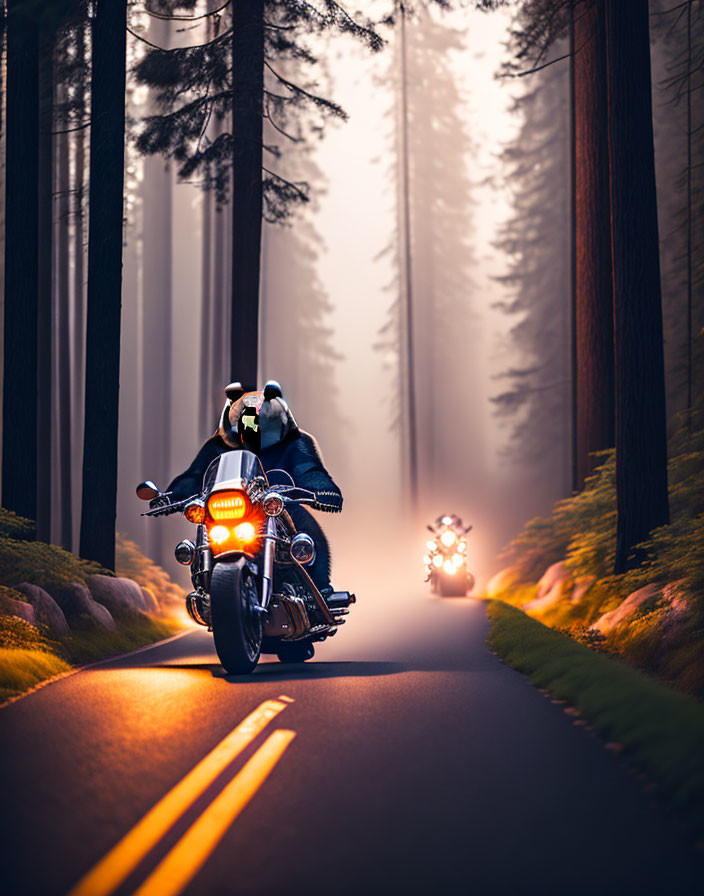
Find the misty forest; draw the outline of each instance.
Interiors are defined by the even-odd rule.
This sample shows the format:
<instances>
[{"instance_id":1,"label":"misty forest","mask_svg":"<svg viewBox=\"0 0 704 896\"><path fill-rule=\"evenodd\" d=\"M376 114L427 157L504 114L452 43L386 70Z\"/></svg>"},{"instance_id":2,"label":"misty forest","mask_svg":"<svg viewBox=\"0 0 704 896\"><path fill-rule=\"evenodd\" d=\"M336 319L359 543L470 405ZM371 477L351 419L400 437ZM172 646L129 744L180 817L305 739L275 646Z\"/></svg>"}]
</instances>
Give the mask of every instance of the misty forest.
<instances>
[{"instance_id":1,"label":"misty forest","mask_svg":"<svg viewBox=\"0 0 704 896\"><path fill-rule=\"evenodd\" d=\"M20 675L20 652L30 650L68 666L150 643L183 628L188 572L174 562L173 547L189 530L181 515L153 520L135 495L137 483L150 479L164 490L217 429L228 382L255 390L276 379L301 429L313 434L345 501L343 513L321 521L332 546L334 586L357 591L366 632L401 610L407 592L422 594L426 525L449 513L471 525L466 557L476 581L473 596L489 599L493 649L539 684L580 705L564 675L557 686L530 656L512 652L512 627L606 661L697 704L704 693L704 0L367 0L359 8L325 0L3 0L0 24L0 233L2 309L2 481L0 519L0 692L11 697L58 670ZM112 576L138 583L137 608L100 590ZM607 722L606 741L630 742Z\"/></svg>"}]
</instances>

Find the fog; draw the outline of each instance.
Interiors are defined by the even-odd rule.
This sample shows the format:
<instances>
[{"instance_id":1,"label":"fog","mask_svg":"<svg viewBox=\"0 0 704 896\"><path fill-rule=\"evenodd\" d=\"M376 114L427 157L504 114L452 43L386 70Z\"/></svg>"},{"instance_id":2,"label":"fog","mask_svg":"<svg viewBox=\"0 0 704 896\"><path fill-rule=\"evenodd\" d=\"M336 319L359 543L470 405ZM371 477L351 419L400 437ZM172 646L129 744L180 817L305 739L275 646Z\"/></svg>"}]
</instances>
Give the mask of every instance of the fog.
<instances>
[{"instance_id":1,"label":"fog","mask_svg":"<svg viewBox=\"0 0 704 896\"><path fill-rule=\"evenodd\" d=\"M435 13L409 25L410 189L420 496L415 512L408 501L408 444L401 278L399 272L398 95L399 91L398 36L387 28L385 50L373 56L349 37L328 39L323 89L346 109L350 120L329 124L321 141L285 148L280 171L311 184L311 200L285 224L265 224L260 315L260 380L279 379L300 426L316 436L328 467L344 491L344 514L322 519L333 547L335 585L355 590L379 581L421 583L426 524L442 513L455 512L474 527L470 537L470 562L480 589L497 566L497 553L526 518L546 509L557 495L534 485L535 471L520 467L507 453L509 435L489 400L500 390L496 377L511 363L510 322L495 305L507 299L505 252L495 249L498 231L511 212L511 193L503 178L501 152L517 130L511 101L520 89L496 78L505 50L510 13L504 9L491 15L465 9L451 15ZM133 485L142 478L155 478L162 485L187 466L199 446L214 430L223 395L218 389L204 415L199 380L200 342L205 319L202 312L204 197L198 184L182 183L160 158L144 160L132 150L127 157L134 197L128 208L124 278L118 529L136 539L175 574L170 547L188 528L182 520L141 520ZM145 273L144 245L148 227L160 226L148 203L160 202L153 178L170 182L171 219L160 225L170 230L170 267L161 281L170 288L172 351L169 388L152 364L145 309L170 297L152 295L154 277ZM168 417L145 418L145 405L156 407L167 390L171 393ZM230 326L226 299L210 329L222 336ZM144 447L152 438L156 447L169 440L167 465ZM135 114L149 107L149 96L140 90L132 96ZM430 150L428 130L438 132L440 143ZM227 363L221 367L219 389L228 379ZM214 226L227 226L227 206ZM170 36L172 41L194 40L191 34ZM434 53L439 77L426 63Z\"/></svg>"}]
</instances>

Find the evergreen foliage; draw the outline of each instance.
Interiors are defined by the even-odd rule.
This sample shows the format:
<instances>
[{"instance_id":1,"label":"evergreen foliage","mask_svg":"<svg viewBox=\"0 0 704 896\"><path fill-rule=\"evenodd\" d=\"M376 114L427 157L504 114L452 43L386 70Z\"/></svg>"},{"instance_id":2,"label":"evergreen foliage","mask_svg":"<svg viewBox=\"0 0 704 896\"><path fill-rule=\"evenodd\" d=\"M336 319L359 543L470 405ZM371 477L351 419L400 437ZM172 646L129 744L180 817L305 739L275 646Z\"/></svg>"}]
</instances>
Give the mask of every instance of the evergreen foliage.
<instances>
[{"instance_id":1,"label":"evergreen foliage","mask_svg":"<svg viewBox=\"0 0 704 896\"><path fill-rule=\"evenodd\" d=\"M515 99L512 110L521 122L515 138L502 154L515 211L500 232L496 247L507 253L509 270L500 280L511 289L511 299L498 305L512 320L510 335L512 357L519 356L500 377L507 384L492 398L498 418L511 427L506 454L530 465L549 486L553 496L569 493L570 357L570 227L569 96L566 64L561 63L534 74L529 88ZM526 11L520 21L530 21Z\"/></svg>"},{"instance_id":2,"label":"evergreen foliage","mask_svg":"<svg viewBox=\"0 0 704 896\"><path fill-rule=\"evenodd\" d=\"M154 89L161 114L149 116L138 126L137 147L144 154L160 154L175 159L181 177L189 178L196 175L206 187L215 188L219 202L226 200L233 157L233 137L226 129L228 114L232 107L232 41L231 2L206 15L211 19L213 36L199 45L169 49L152 48L134 70L137 81ZM278 137L298 142L308 135L321 133L325 117L345 118L346 114L338 104L320 94L312 76L304 75L297 83L283 75L283 68L292 61L300 67L313 67L319 61L307 36L335 32L352 35L374 51L381 49L382 42L369 21L358 22L333 0L324 0L321 9L297 0L268 0L264 4L265 26L265 66L264 95L261 100L261 113ZM285 220L294 205L309 198L308 183L291 181L263 165L263 190L266 220L273 221ZM194 7L192 0L175 0L161 4L165 16L177 16L177 11ZM264 144L266 155L274 161L282 155L278 141ZM219 121L223 126L214 137L210 124Z\"/></svg>"}]
</instances>

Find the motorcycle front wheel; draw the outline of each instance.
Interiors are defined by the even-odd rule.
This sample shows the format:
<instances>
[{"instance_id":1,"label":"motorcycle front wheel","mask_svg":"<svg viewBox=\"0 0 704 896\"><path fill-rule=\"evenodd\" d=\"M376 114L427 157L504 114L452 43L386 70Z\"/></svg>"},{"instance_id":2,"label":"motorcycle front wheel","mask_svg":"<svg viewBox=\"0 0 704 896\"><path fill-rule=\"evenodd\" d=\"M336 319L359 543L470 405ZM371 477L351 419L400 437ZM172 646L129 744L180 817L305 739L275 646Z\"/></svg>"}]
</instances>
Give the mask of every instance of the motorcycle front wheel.
<instances>
[{"instance_id":1,"label":"motorcycle front wheel","mask_svg":"<svg viewBox=\"0 0 704 896\"><path fill-rule=\"evenodd\" d=\"M212 623L215 647L222 666L230 674L249 674L255 667L260 657L263 633L262 618L256 608L259 604L256 582L250 570L241 563L218 563L213 568L210 588Z\"/></svg>"}]
</instances>

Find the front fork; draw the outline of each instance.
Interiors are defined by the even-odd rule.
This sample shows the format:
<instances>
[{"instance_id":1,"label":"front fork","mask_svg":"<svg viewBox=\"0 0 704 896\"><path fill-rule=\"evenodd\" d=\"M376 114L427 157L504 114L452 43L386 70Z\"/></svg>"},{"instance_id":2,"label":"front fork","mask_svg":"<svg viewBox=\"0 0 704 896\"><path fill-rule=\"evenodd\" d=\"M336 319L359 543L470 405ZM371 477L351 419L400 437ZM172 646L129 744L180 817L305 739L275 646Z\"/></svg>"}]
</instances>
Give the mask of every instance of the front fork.
<instances>
[{"instance_id":1,"label":"front fork","mask_svg":"<svg viewBox=\"0 0 704 896\"><path fill-rule=\"evenodd\" d=\"M194 561L191 568L191 576L193 585L196 590L202 590L208 592L210 585L210 577L212 570L212 553L210 548L205 525L199 524L196 531L196 551Z\"/></svg>"},{"instance_id":2,"label":"front fork","mask_svg":"<svg viewBox=\"0 0 704 896\"><path fill-rule=\"evenodd\" d=\"M195 589L208 592L209 590L213 561L205 526L201 524L197 526L196 539L196 552L191 571L192 582ZM268 517L264 539L264 547L262 563L262 578L261 607L266 610L269 604L273 588L274 562L276 535L276 525L274 517Z\"/></svg>"},{"instance_id":3,"label":"front fork","mask_svg":"<svg viewBox=\"0 0 704 896\"><path fill-rule=\"evenodd\" d=\"M261 607L267 611L273 588L274 561L276 538L276 523L274 517L267 517L264 546L262 576Z\"/></svg>"}]
</instances>

